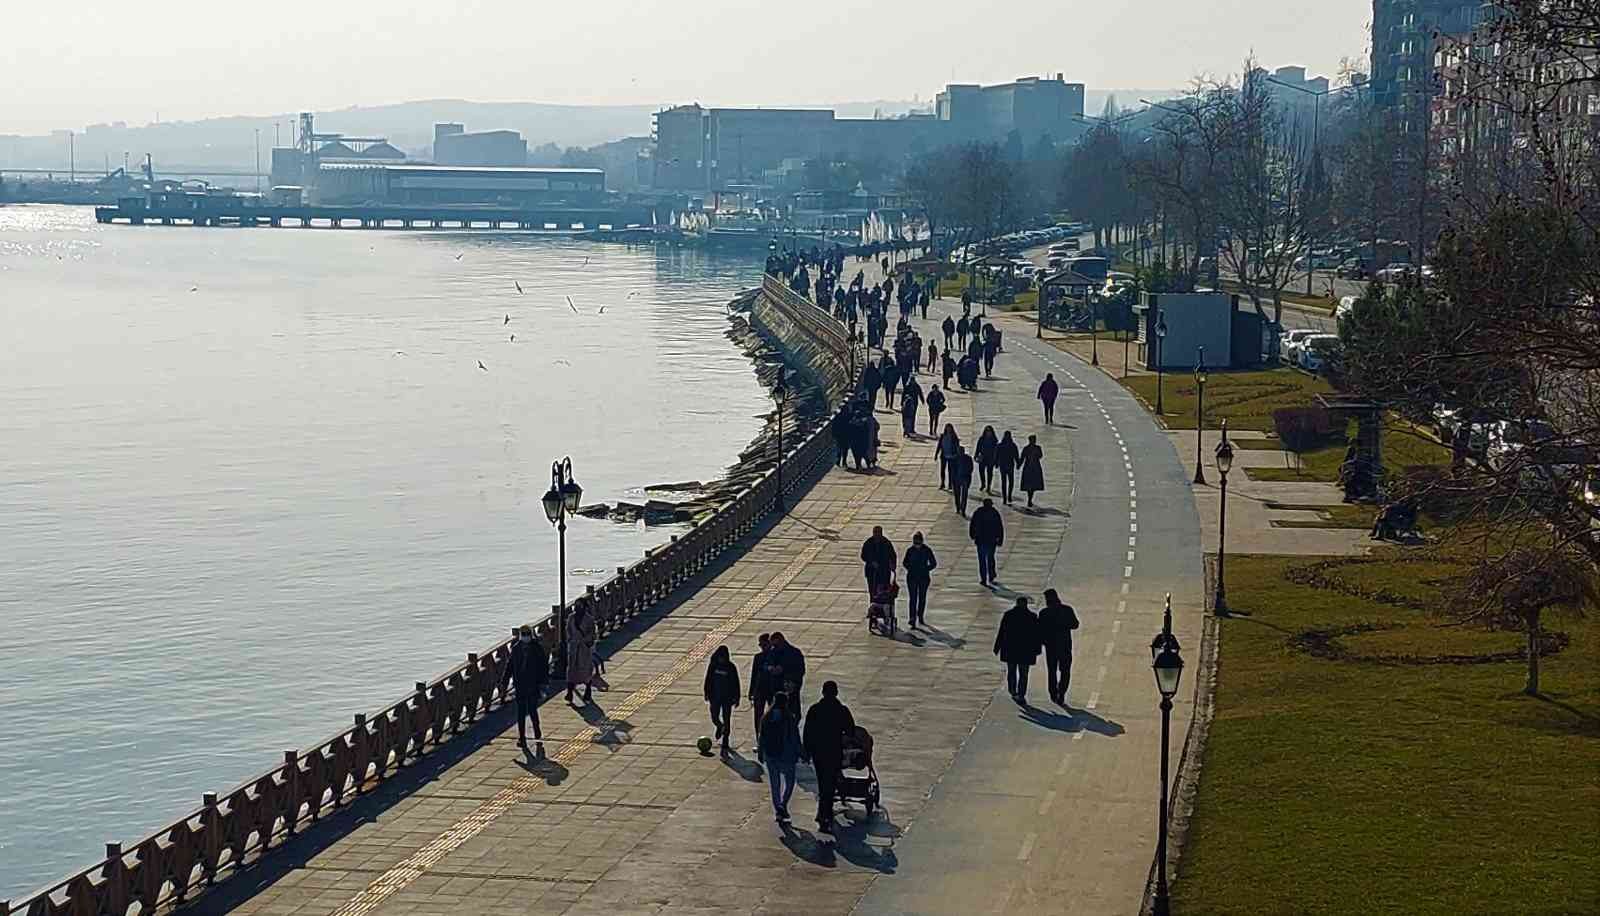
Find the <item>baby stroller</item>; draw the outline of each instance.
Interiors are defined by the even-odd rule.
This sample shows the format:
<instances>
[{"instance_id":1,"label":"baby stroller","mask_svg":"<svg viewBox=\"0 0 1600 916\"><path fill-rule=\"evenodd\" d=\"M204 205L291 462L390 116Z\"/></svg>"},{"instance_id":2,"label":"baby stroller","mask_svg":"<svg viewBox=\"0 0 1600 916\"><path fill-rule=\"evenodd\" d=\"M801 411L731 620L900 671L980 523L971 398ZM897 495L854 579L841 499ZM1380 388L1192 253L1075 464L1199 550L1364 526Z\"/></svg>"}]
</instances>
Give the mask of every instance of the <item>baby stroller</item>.
<instances>
[{"instance_id":1,"label":"baby stroller","mask_svg":"<svg viewBox=\"0 0 1600 916\"><path fill-rule=\"evenodd\" d=\"M869 631L893 638L896 632L897 626L895 606L899 588L894 579L873 587L868 612Z\"/></svg>"},{"instance_id":2,"label":"baby stroller","mask_svg":"<svg viewBox=\"0 0 1600 916\"><path fill-rule=\"evenodd\" d=\"M843 801L862 801L869 819L880 805L881 791L873 760L874 739L863 727L857 726L844 746L842 773L838 779L837 797ZM850 770L865 771L863 775L855 776L849 775Z\"/></svg>"}]
</instances>

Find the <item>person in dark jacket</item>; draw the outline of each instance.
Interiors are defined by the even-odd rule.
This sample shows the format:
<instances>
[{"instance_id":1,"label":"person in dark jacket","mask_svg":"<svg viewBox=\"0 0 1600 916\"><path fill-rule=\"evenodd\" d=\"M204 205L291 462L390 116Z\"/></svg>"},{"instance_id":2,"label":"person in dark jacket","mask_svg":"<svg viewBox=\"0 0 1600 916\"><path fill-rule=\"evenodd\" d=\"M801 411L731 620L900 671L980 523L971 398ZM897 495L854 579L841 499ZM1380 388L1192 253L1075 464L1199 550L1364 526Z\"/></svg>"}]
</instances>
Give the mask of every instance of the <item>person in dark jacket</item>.
<instances>
[{"instance_id":1,"label":"person in dark jacket","mask_svg":"<svg viewBox=\"0 0 1600 916\"><path fill-rule=\"evenodd\" d=\"M969 525L969 535L976 548L981 584L987 588L996 582L996 551L1004 542L1004 522L998 510L994 508L992 499L985 498L981 507L973 512Z\"/></svg>"},{"instance_id":2,"label":"person in dark jacket","mask_svg":"<svg viewBox=\"0 0 1600 916\"><path fill-rule=\"evenodd\" d=\"M752 704L753 718L753 729L758 737L757 746L758 761L761 755L759 740L763 719L768 705L780 686L773 683L772 674L768 669L768 655L771 649L770 633L761 633L758 638L758 650L752 661L750 678L748 688L748 697Z\"/></svg>"},{"instance_id":3,"label":"person in dark jacket","mask_svg":"<svg viewBox=\"0 0 1600 916\"><path fill-rule=\"evenodd\" d=\"M830 431L836 451L836 466L845 468L847 457L850 451L850 414L848 410L839 410L830 422Z\"/></svg>"},{"instance_id":4,"label":"person in dark jacket","mask_svg":"<svg viewBox=\"0 0 1600 916\"><path fill-rule=\"evenodd\" d=\"M1062 706L1066 706L1066 695L1069 687L1072 659L1072 633L1081 625L1073 608L1061 601L1055 588L1044 591L1045 606L1039 613L1039 629L1047 671L1047 683L1052 700Z\"/></svg>"},{"instance_id":5,"label":"person in dark jacket","mask_svg":"<svg viewBox=\"0 0 1600 916\"><path fill-rule=\"evenodd\" d=\"M1026 705L1027 682L1031 666L1036 663L1040 648L1039 620L1029 608L1027 598L1019 596L1014 606L1003 615L996 638L993 651L1007 665L1007 683L1010 694L1019 705Z\"/></svg>"},{"instance_id":6,"label":"person in dark jacket","mask_svg":"<svg viewBox=\"0 0 1600 916\"><path fill-rule=\"evenodd\" d=\"M730 753L731 719L731 709L739 705L741 693L739 673L726 646L720 646L715 650L707 668L704 684L704 697L710 708L712 722L716 730L716 738L720 739L722 754Z\"/></svg>"},{"instance_id":7,"label":"person in dark jacket","mask_svg":"<svg viewBox=\"0 0 1600 916\"><path fill-rule=\"evenodd\" d=\"M969 322L966 316L964 315L956 324L956 331L958 344L964 351L967 347L967 343L969 335Z\"/></svg>"},{"instance_id":8,"label":"person in dark jacket","mask_svg":"<svg viewBox=\"0 0 1600 916\"><path fill-rule=\"evenodd\" d=\"M939 361L939 353L937 345L930 341L928 346L925 364L925 371L932 373L938 371Z\"/></svg>"},{"instance_id":9,"label":"person in dark jacket","mask_svg":"<svg viewBox=\"0 0 1600 916\"><path fill-rule=\"evenodd\" d=\"M956 375L958 368L958 364L951 355L951 351L947 349L941 359L941 373L943 386L948 389L951 379Z\"/></svg>"},{"instance_id":10,"label":"person in dark jacket","mask_svg":"<svg viewBox=\"0 0 1600 916\"><path fill-rule=\"evenodd\" d=\"M938 565L936 555L924 542L923 535L921 531L914 533L911 546L906 552L902 562L910 595L909 626L914 629L921 623L925 625L927 594L931 581L931 573Z\"/></svg>"},{"instance_id":11,"label":"person in dark jacket","mask_svg":"<svg viewBox=\"0 0 1600 916\"><path fill-rule=\"evenodd\" d=\"M955 459L953 494L955 506L960 516L965 517L974 474L974 462L972 457L964 448L960 448Z\"/></svg>"},{"instance_id":12,"label":"person in dark jacket","mask_svg":"<svg viewBox=\"0 0 1600 916\"><path fill-rule=\"evenodd\" d=\"M531 719L536 743L542 742L542 733L538 710L538 705L548 678L548 655L542 643L534 638L531 626L523 625L517 630L517 638L511 649L511 656L502 674L501 683L502 690L509 682L515 689L518 738L518 745L526 749L525 719Z\"/></svg>"},{"instance_id":13,"label":"person in dark jacket","mask_svg":"<svg viewBox=\"0 0 1600 916\"><path fill-rule=\"evenodd\" d=\"M817 823L820 832L830 834L834 832L834 804L838 781L842 771L844 743L854 734L855 722L848 708L838 700L838 686L831 679L823 684L821 700L811 706L805 717L803 746L815 769L818 791Z\"/></svg>"},{"instance_id":14,"label":"person in dark jacket","mask_svg":"<svg viewBox=\"0 0 1600 916\"><path fill-rule=\"evenodd\" d=\"M864 565L864 571L869 599L876 587L888 582L892 577L897 557L897 552L892 543L884 534L881 526L874 526L872 535L864 541L860 551L860 557Z\"/></svg>"},{"instance_id":15,"label":"person in dark jacket","mask_svg":"<svg viewBox=\"0 0 1600 916\"><path fill-rule=\"evenodd\" d=\"M944 339L944 348L947 353L953 349L956 330L956 323L948 314L941 325Z\"/></svg>"},{"instance_id":16,"label":"person in dark jacket","mask_svg":"<svg viewBox=\"0 0 1600 916\"><path fill-rule=\"evenodd\" d=\"M759 723L758 740L759 756L767 764L768 779L776 821L785 823L791 820L787 808L796 784L796 765L803 749L797 718L791 714L790 703L786 694L780 692L774 696L772 708Z\"/></svg>"},{"instance_id":17,"label":"person in dark jacket","mask_svg":"<svg viewBox=\"0 0 1600 916\"><path fill-rule=\"evenodd\" d=\"M1004 504L1010 505L1014 497L1015 479L1016 470L1021 461L1020 452L1009 430L1003 434L996 451L996 465L1001 477L1002 500Z\"/></svg>"},{"instance_id":18,"label":"person in dark jacket","mask_svg":"<svg viewBox=\"0 0 1600 916\"><path fill-rule=\"evenodd\" d=\"M997 459L996 452L999 442L993 426L986 426L975 445L974 456L978 469L980 486L985 494L992 494L993 477Z\"/></svg>"},{"instance_id":19,"label":"person in dark jacket","mask_svg":"<svg viewBox=\"0 0 1600 916\"><path fill-rule=\"evenodd\" d=\"M798 716L801 696L806 670L806 664L803 652L788 642L781 631L774 631L771 636L772 647L768 659L768 669L774 690L781 690L788 698L791 714Z\"/></svg>"},{"instance_id":20,"label":"person in dark jacket","mask_svg":"<svg viewBox=\"0 0 1600 916\"><path fill-rule=\"evenodd\" d=\"M1021 469L1021 487L1027 496L1027 506L1031 508L1034 504L1034 494L1045 489L1042 465L1043 450L1037 443L1037 436L1030 435L1026 446L1020 451Z\"/></svg>"},{"instance_id":21,"label":"person in dark jacket","mask_svg":"<svg viewBox=\"0 0 1600 916\"><path fill-rule=\"evenodd\" d=\"M874 404L878 391L882 384L882 376L879 367L868 358L862 377L862 389L866 394L869 407Z\"/></svg>"},{"instance_id":22,"label":"person in dark jacket","mask_svg":"<svg viewBox=\"0 0 1600 916\"><path fill-rule=\"evenodd\" d=\"M1045 379L1041 384L1037 393L1037 398L1042 402L1045 421L1047 425L1053 424L1053 416L1055 404L1059 393L1059 386L1053 377L1053 373L1048 373Z\"/></svg>"},{"instance_id":23,"label":"person in dark jacket","mask_svg":"<svg viewBox=\"0 0 1600 916\"><path fill-rule=\"evenodd\" d=\"M992 325L985 325L986 333L982 342L982 358L986 378L993 378L992 373L998 350L998 338L993 329Z\"/></svg>"},{"instance_id":24,"label":"person in dark jacket","mask_svg":"<svg viewBox=\"0 0 1600 916\"><path fill-rule=\"evenodd\" d=\"M914 436L918 410L924 398L920 385L914 376L909 376L906 381L901 396L901 411L903 434L908 439Z\"/></svg>"},{"instance_id":25,"label":"person in dark jacket","mask_svg":"<svg viewBox=\"0 0 1600 916\"><path fill-rule=\"evenodd\" d=\"M955 460L960 451L960 439L952 424L947 424L935 444L935 456L940 463L940 489L944 489L948 483L953 490L955 479Z\"/></svg>"},{"instance_id":26,"label":"person in dark jacket","mask_svg":"<svg viewBox=\"0 0 1600 916\"><path fill-rule=\"evenodd\" d=\"M934 384L925 398L929 413L930 420L929 437L936 435L939 419L946 406L946 397L939 385Z\"/></svg>"},{"instance_id":27,"label":"person in dark jacket","mask_svg":"<svg viewBox=\"0 0 1600 916\"><path fill-rule=\"evenodd\" d=\"M892 409L894 405L895 392L900 380L898 368L893 358L886 352L879 363L879 373L882 380L882 386L885 397L885 406Z\"/></svg>"}]
</instances>

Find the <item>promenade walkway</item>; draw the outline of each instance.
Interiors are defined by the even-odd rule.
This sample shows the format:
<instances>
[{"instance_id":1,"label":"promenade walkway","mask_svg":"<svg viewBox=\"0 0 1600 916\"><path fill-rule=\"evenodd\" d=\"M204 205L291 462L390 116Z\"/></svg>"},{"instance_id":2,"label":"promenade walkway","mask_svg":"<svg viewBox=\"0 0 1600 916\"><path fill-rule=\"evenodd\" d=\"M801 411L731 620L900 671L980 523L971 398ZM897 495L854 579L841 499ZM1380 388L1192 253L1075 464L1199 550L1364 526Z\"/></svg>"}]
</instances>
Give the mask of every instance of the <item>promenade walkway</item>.
<instances>
[{"instance_id":1,"label":"promenade walkway","mask_svg":"<svg viewBox=\"0 0 1600 916\"><path fill-rule=\"evenodd\" d=\"M523 755L504 711L482 728L483 740L326 820L258 868L199 900L194 910L280 916L294 914L879 913L1136 913L1155 846L1159 718L1147 644L1160 625L1163 594L1173 592L1175 627L1191 661L1198 657L1201 584L1199 527L1184 471L1167 438L1115 382L1034 341L1020 325L1006 328L1006 354L975 396L951 392L947 414L969 446L985 424L1041 437L1047 486L1036 512L1008 507L997 592L980 588L965 523L939 488L931 438L902 438L897 417L879 409L885 447L878 474L832 470L750 549L607 642L609 689L588 709L572 709L557 696L543 705L546 759ZM779 629L808 655L807 706L828 678L875 739L885 808L869 821L855 804L835 843L812 834L813 784L803 764L792 829L779 830L754 753L749 707L735 712L736 753L726 761L699 756L692 742L711 731L700 685L711 650L726 643L746 678L758 634ZM1000 616L1016 593L1032 595L1056 586L1081 616L1068 712L1049 706L1042 668L1034 671L1030 710L1011 704L991 646ZM867 635L859 546L878 523L902 551L919 529L940 558L928 609L929 629L889 639ZM1033 393L1048 370L1064 387L1055 427L1045 428ZM1178 752L1191 710L1192 673L1176 705L1172 746ZM936 302L922 334L935 340L934 325L958 302Z\"/></svg>"}]
</instances>

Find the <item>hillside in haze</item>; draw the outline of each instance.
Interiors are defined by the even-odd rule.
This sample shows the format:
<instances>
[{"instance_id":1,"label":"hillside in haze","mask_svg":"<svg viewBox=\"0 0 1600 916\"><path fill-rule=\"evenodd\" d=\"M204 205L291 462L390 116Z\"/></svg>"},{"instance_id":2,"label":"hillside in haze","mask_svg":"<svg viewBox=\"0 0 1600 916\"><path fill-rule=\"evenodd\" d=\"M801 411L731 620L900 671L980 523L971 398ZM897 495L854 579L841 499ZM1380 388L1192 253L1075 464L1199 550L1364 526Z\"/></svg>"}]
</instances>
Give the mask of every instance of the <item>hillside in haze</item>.
<instances>
[{"instance_id":1,"label":"hillside in haze","mask_svg":"<svg viewBox=\"0 0 1600 916\"><path fill-rule=\"evenodd\" d=\"M531 148L547 144L587 147L632 136L649 135L654 106L603 106L561 105L531 102L480 102L440 99L317 112L317 131L384 137L413 157L429 155L434 122L463 122L468 130L513 129L521 132ZM250 169L255 161L258 130L262 170L267 167L275 137L283 145L290 145L296 115L288 113L270 116L237 116L188 122L162 122L142 126L94 125L78 130L74 139L76 166L81 173L94 173L120 165L125 157L137 164L150 152L160 172L213 168ZM0 136L0 168L48 168L68 170L70 145L64 130L47 136ZM842 117L899 116L914 108L928 110L933 101L880 100L829 105ZM1087 90L1086 112L1099 114L1108 94L1114 94L1122 107L1137 106L1137 98L1167 98L1176 90Z\"/></svg>"}]
</instances>

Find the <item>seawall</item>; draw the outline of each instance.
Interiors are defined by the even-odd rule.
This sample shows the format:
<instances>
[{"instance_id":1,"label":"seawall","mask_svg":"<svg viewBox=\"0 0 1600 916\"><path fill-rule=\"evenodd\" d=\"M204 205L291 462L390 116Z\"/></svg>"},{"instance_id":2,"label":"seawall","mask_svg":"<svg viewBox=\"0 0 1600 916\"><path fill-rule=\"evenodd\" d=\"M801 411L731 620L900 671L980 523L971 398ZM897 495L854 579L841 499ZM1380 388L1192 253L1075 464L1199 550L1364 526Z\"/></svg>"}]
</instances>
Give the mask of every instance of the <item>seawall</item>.
<instances>
[{"instance_id":1,"label":"seawall","mask_svg":"<svg viewBox=\"0 0 1600 916\"><path fill-rule=\"evenodd\" d=\"M751 325L780 351L790 367L807 375L826 395L831 410L836 410L852 388L850 343L847 330L827 311L816 307L808 300L786 287L778 278L767 275L751 306Z\"/></svg>"}]
</instances>

